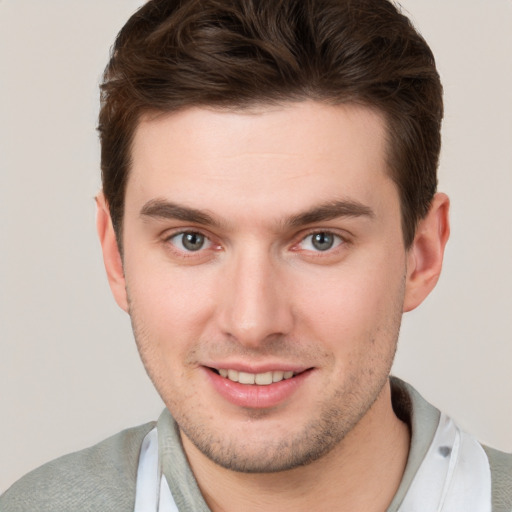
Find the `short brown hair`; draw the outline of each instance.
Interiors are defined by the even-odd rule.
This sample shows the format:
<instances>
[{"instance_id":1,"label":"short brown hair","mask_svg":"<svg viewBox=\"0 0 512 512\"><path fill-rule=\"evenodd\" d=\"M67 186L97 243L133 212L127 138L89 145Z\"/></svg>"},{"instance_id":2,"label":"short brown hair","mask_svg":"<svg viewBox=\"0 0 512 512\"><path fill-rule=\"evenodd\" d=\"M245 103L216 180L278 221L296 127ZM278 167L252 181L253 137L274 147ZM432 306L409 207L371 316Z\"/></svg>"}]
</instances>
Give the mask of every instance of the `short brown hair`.
<instances>
[{"instance_id":1,"label":"short brown hair","mask_svg":"<svg viewBox=\"0 0 512 512\"><path fill-rule=\"evenodd\" d=\"M117 36L101 87L101 108L99 123L103 188L119 243L121 239L125 190L130 168L130 155L133 136L141 115L149 111L170 112L193 106L211 106L233 109L243 109L256 104L271 104L311 99L332 104L358 103L378 109L386 117L388 132L388 167L400 193L404 242L407 248L412 243L418 220L425 216L437 187L437 170L440 148L440 131L443 112L442 89L431 50L406 17L389 0L151 0L142 6L128 21Z\"/></svg>"}]
</instances>

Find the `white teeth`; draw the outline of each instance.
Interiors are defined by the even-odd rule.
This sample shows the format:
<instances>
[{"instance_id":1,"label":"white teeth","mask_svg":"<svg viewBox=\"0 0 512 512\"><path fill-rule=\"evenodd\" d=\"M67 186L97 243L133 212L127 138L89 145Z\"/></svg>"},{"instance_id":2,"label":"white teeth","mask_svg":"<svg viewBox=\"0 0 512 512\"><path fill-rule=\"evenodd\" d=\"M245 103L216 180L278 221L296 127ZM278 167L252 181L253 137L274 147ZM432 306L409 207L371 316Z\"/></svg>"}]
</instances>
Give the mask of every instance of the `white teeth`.
<instances>
[{"instance_id":1,"label":"white teeth","mask_svg":"<svg viewBox=\"0 0 512 512\"><path fill-rule=\"evenodd\" d=\"M255 374L252 374L244 372L239 372L238 377L238 382L242 384L254 384L255 382Z\"/></svg>"},{"instance_id":2,"label":"white teeth","mask_svg":"<svg viewBox=\"0 0 512 512\"><path fill-rule=\"evenodd\" d=\"M268 385L272 383L273 381L273 372L267 372L265 373L260 373L255 375L255 383L259 385Z\"/></svg>"},{"instance_id":3,"label":"white teeth","mask_svg":"<svg viewBox=\"0 0 512 512\"><path fill-rule=\"evenodd\" d=\"M272 371L254 374L230 369L219 369L218 371L221 376L234 382L238 382L242 384L253 385L255 384L260 385L269 385L273 383L279 382L285 379L289 379L296 374L292 371Z\"/></svg>"},{"instance_id":4,"label":"white teeth","mask_svg":"<svg viewBox=\"0 0 512 512\"><path fill-rule=\"evenodd\" d=\"M276 371L272 372L272 381L274 382L278 382L282 380L283 380L284 374L284 372L282 371Z\"/></svg>"}]
</instances>

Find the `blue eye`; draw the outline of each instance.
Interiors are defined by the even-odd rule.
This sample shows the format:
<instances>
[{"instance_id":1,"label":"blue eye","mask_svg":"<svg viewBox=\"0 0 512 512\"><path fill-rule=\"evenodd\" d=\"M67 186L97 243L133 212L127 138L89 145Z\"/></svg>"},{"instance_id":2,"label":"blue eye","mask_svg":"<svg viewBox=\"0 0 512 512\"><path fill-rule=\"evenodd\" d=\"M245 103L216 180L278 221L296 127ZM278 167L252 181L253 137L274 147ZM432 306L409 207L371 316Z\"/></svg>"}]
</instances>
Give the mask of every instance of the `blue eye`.
<instances>
[{"instance_id":1,"label":"blue eye","mask_svg":"<svg viewBox=\"0 0 512 512\"><path fill-rule=\"evenodd\" d=\"M323 232L319 232L313 233L305 237L301 242L301 249L316 251L320 252L324 252L336 247L343 243L341 237L330 232L325 231Z\"/></svg>"},{"instance_id":2,"label":"blue eye","mask_svg":"<svg viewBox=\"0 0 512 512\"><path fill-rule=\"evenodd\" d=\"M200 233L191 231L189 232L184 232L176 234L169 238L169 240L174 246L180 250L187 252L196 252L202 249L210 247L211 243L209 239L205 236Z\"/></svg>"}]
</instances>

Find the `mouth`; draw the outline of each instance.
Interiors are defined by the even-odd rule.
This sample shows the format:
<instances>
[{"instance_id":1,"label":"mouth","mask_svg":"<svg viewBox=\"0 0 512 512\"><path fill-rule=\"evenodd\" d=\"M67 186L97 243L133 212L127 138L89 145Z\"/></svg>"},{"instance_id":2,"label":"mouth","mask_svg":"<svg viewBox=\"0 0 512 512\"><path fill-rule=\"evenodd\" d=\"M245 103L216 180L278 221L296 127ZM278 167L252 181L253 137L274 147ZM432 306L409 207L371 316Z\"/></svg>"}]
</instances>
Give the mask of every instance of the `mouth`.
<instances>
[{"instance_id":1,"label":"mouth","mask_svg":"<svg viewBox=\"0 0 512 512\"><path fill-rule=\"evenodd\" d=\"M314 372L315 368L300 367L275 369L270 366L255 368L250 372L247 366L243 365L233 368L226 368L229 363L219 364L224 367L219 367L207 365L203 367L209 377L209 381L215 390L230 403L245 409L270 409L288 402L296 392L304 386Z\"/></svg>"},{"instance_id":2,"label":"mouth","mask_svg":"<svg viewBox=\"0 0 512 512\"><path fill-rule=\"evenodd\" d=\"M302 372L276 370L259 373L252 373L231 369L209 368L214 372L224 378L237 383L248 385L255 385L266 386L286 380L291 379Z\"/></svg>"}]
</instances>

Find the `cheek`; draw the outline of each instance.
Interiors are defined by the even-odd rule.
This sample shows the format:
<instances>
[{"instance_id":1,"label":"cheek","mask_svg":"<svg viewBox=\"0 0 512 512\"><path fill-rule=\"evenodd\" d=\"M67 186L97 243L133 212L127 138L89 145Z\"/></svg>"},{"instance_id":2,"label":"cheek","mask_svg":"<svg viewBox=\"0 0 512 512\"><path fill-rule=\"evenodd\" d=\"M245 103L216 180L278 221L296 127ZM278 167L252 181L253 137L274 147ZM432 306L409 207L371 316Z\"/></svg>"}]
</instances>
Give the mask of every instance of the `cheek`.
<instances>
[{"instance_id":1,"label":"cheek","mask_svg":"<svg viewBox=\"0 0 512 512\"><path fill-rule=\"evenodd\" d=\"M350 353L367 352L369 345L376 341L386 345L394 344L398 327L400 323L403 300L405 267L401 258L393 259L383 253L379 258L373 252L370 257L361 258L356 262L333 269L320 278L304 279L300 288L294 290L294 295L302 298L297 316L308 323L308 328L316 331L316 337L332 344L334 350Z\"/></svg>"},{"instance_id":2,"label":"cheek","mask_svg":"<svg viewBox=\"0 0 512 512\"><path fill-rule=\"evenodd\" d=\"M200 318L206 314L206 310L210 308L212 303L212 292L215 288L213 280L212 270L201 265L188 267L184 266L178 267L171 264L161 256L153 256L135 252L130 260L126 261L125 269L127 286L132 302L136 301L138 311L143 312L145 321L155 326L167 327L172 330L174 326L179 325L181 330L188 324L197 323Z\"/></svg>"},{"instance_id":3,"label":"cheek","mask_svg":"<svg viewBox=\"0 0 512 512\"><path fill-rule=\"evenodd\" d=\"M173 404L174 395L179 396L185 393L189 396L194 390L185 383L190 382L191 368L186 363L197 340L201 338L204 322L200 319L205 316L201 293L181 273L162 272L156 267L140 266L134 274L127 268L126 277L131 321L139 353L147 372L166 404Z\"/></svg>"}]
</instances>

